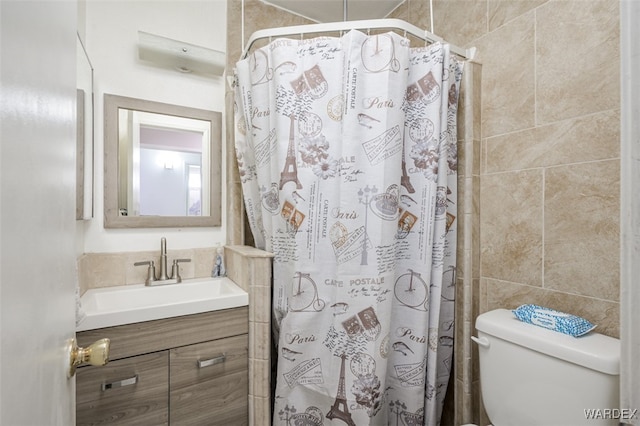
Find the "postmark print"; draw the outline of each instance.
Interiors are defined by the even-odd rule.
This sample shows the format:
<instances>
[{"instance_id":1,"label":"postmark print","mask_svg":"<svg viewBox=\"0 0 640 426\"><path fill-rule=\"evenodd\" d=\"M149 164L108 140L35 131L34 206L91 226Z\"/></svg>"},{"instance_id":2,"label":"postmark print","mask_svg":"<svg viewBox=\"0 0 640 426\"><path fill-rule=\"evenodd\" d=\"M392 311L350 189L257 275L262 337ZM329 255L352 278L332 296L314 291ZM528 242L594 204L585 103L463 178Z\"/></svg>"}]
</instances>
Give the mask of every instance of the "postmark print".
<instances>
[{"instance_id":1,"label":"postmark print","mask_svg":"<svg viewBox=\"0 0 640 426\"><path fill-rule=\"evenodd\" d=\"M330 99L327 105L327 113L330 118L335 121L341 121L342 119L344 104L344 100L343 95L338 95Z\"/></svg>"},{"instance_id":2,"label":"postmark print","mask_svg":"<svg viewBox=\"0 0 640 426\"><path fill-rule=\"evenodd\" d=\"M305 137L309 138L313 138L319 135L322 129L322 119L316 114L312 112L304 112L300 117L298 121L298 129L300 134Z\"/></svg>"}]
</instances>

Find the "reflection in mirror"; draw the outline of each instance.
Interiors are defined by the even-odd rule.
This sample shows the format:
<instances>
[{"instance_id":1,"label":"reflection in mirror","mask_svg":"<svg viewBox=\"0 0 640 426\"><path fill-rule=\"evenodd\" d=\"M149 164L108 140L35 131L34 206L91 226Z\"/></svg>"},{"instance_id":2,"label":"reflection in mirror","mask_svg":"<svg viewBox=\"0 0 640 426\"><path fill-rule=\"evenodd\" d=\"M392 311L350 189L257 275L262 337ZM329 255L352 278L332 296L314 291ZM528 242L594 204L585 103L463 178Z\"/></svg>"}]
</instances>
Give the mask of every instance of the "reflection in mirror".
<instances>
[{"instance_id":1,"label":"reflection in mirror","mask_svg":"<svg viewBox=\"0 0 640 426\"><path fill-rule=\"evenodd\" d=\"M121 215L126 216L209 216L209 180L202 177L209 176L209 155L210 125L209 121L170 116L120 108L118 120L119 138L119 187L118 208ZM166 202L166 194L171 194L172 202Z\"/></svg>"},{"instance_id":2,"label":"reflection in mirror","mask_svg":"<svg viewBox=\"0 0 640 426\"><path fill-rule=\"evenodd\" d=\"M77 109L77 136L76 159L76 220L93 218L93 99L93 68L78 33L77 38Z\"/></svg>"},{"instance_id":3,"label":"reflection in mirror","mask_svg":"<svg viewBox=\"0 0 640 426\"><path fill-rule=\"evenodd\" d=\"M220 226L221 160L221 113L105 94L105 227L159 227Z\"/></svg>"}]
</instances>

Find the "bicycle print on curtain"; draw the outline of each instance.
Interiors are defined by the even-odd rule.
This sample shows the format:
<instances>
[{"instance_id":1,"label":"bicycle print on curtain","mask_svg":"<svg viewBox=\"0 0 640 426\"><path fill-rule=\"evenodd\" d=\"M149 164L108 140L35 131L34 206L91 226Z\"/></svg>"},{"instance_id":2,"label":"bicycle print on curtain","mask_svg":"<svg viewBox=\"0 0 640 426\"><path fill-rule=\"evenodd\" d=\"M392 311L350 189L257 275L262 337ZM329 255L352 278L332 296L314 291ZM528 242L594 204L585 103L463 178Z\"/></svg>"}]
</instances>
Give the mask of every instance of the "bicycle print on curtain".
<instances>
[{"instance_id":1,"label":"bicycle print on curtain","mask_svg":"<svg viewBox=\"0 0 640 426\"><path fill-rule=\"evenodd\" d=\"M447 44L410 48L408 40L392 32L369 36L355 29L341 37L322 37L306 40L277 39L237 64L235 126L236 150L248 218L257 246L274 253L273 315L278 354L273 425L438 425L452 362L454 303L457 175L456 115L462 64L450 56Z\"/></svg>"}]
</instances>

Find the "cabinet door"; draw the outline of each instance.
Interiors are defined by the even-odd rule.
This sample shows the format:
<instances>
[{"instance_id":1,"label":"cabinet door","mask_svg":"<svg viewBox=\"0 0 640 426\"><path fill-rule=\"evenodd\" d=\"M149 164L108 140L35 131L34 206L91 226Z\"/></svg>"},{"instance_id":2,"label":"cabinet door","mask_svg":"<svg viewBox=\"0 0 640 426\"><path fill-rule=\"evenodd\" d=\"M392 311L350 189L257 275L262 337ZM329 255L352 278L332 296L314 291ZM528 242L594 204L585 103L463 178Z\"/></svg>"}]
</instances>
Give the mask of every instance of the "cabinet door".
<instances>
[{"instance_id":1,"label":"cabinet door","mask_svg":"<svg viewBox=\"0 0 640 426\"><path fill-rule=\"evenodd\" d=\"M169 392L168 371L168 351L160 352L113 361L103 367L82 367L77 370L76 389L77 425L139 425L143 426L168 424L168 396Z\"/></svg>"},{"instance_id":2,"label":"cabinet door","mask_svg":"<svg viewBox=\"0 0 640 426\"><path fill-rule=\"evenodd\" d=\"M178 348L170 350L170 403L171 409L170 418L172 426L182 425L239 426L248 425L248 335L237 336Z\"/></svg>"}]
</instances>

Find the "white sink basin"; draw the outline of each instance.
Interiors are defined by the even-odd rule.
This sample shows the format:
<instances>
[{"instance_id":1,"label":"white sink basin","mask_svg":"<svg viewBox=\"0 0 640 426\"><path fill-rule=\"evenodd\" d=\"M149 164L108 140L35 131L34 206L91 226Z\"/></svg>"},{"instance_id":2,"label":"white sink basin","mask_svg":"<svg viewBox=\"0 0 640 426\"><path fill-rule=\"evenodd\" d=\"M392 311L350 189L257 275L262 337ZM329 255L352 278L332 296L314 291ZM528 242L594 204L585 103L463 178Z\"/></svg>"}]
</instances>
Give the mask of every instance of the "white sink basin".
<instances>
[{"instance_id":1,"label":"white sink basin","mask_svg":"<svg viewBox=\"0 0 640 426\"><path fill-rule=\"evenodd\" d=\"M133 285L121 286L87 290L81 298L82 309L86 315L77 327L75 331L82 331L133 323L231 308L248 305L248 294L227 277L217 278L189 279L178 284L156 285L157 286Z\"/></svg>"}]
</instances>

